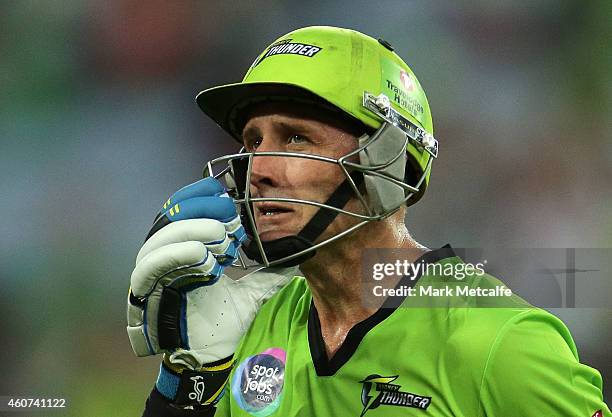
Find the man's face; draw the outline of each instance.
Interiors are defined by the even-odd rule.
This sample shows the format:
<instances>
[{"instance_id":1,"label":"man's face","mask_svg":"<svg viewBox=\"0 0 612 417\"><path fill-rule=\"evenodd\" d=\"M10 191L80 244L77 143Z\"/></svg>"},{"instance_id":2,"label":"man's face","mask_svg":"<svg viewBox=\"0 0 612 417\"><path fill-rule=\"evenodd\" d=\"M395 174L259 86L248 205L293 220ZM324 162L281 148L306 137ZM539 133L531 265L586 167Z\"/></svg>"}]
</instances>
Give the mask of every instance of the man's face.
<instances>
[{"instance_id":1,"label":"man's face","mask_svg":"<svg viewBox=\"0 0 612 417\"><path fill-rule=\"evenodd\" d=\"M333 119L333 113L308 105L283 103L261 104L250 113L242 133L245 149L250 152L289 152L319 155L336 159L355 149L358 143L357 139L359 134L351 124ZM250 184L250 193L253 198L269 197L280 197L306 200L324 203L346 178L338 164L294 157L266 156L253 156ZM254 206L254 216L260 238L265 241L298 234L319 208L312 205L278 202L256 202ZM346 216L339 216L320 238L324 238L346 227Z\"/></svg>"}]
</instances>

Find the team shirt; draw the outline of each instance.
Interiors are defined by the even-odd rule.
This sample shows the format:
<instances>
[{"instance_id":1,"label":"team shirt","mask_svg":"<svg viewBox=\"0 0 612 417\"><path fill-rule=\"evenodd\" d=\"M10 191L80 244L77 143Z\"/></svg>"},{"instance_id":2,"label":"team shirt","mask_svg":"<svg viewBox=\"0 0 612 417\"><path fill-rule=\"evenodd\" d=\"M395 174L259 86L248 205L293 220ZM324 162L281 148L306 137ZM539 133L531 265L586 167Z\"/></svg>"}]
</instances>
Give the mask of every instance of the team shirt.
<instances>
[{"instance_id":1,"label":"team shirt","mask_svg":"<svg viewBox=\"0 0 612 417\"><path fill-rule=\"evenodd\" d=\"M264 304L238 348L225 394L218 404L215 416L313 416L380 417L421 416L448 417L611 416L610 411L602 399L602 379L597 371L579 362L576 347L567 328L558 318L543 310L533 307L516 295L504 296L502 303L464 298L465 304L437 299L434 305L426 305L428 301L405 295L394 308L390 299L374 314L351 329L342 345L332 358L328 359L321 333L319 318L308 285L303 277L295 277L288 285ZM454 265L464 262L447 246L425 254L420 260L429 264ZM487 274L467 276L461 283L471 288L494 290L504 284ZM446 277L424 274L416 280L405 277L396 288L438 286L448 281Z\"/></svg>"}]
</instances>

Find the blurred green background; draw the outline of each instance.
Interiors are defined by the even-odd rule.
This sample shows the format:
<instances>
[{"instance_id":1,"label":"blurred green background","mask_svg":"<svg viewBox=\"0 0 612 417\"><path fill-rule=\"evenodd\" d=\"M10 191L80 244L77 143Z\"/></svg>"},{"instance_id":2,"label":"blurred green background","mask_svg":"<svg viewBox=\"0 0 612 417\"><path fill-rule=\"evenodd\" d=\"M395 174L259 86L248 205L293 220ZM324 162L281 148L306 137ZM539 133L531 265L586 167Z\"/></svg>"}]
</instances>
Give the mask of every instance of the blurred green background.
<instances>
[{"instance_id":1,"label":"blurred green background","mask_svg":"<svg viewBox=\"0 0 612 417\"><path fill-rule=\"evenodd\" d=\"M297 27L321 23L349 27L389 41L414 70L428 94L442 153L434 168L430 190L421 203L409 211L408 224L417 239L431 248L450 242L457 247L612 247L612 87L611 76L612 2L607 0L581 1L333 1L329 2L265 1L168 1L164 0L54 1L4 0L0 4L0 211L5 219L0 225L0 332L3 344L0 395L17 394L67 398L70 407L44 415L91 416L139 416L157 374L158 358L137 359L132 354L125 330L124 303L135 255L158 207L174 190L199 178L204 161L236 149L231 139L198 111L193 99L199 89L238 80L262 48L278 36ZM603 372L607 399L612 392L611 309L555 309L572 330L583 361Z\"/></svg>"}]
</instances>

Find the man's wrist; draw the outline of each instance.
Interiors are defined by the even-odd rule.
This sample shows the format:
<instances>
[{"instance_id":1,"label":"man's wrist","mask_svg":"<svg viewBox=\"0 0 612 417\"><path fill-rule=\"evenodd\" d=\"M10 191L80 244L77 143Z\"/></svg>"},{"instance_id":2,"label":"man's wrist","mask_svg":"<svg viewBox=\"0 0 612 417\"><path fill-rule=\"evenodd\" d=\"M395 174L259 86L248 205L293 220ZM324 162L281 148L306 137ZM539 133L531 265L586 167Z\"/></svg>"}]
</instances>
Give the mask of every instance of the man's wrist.
<instances>
[{"instance_id":1,"label":"man's wrist","mask_svg":"<svg viewBox=\"0 0 612 417\"><path fill-rule=\"evenodd\" d=\"M216 410L214 406L208 406L200 407L197 409L179 407L173 404L155 388L154 388L147 399L145 409L142 417L213 417Z\"/></svg>"},{"instance_id":2,"label":"man's wrist","mask_svg":"<svg viewBox=\"0 0 612 417\"><path fill-rule=\"evenodd\" d=\"M194 408L212 406L220 400L233 365L233 357L231 356L215 362L203 365L199 370L190 369L180 364L170 362L168 355L164 355L164 359L160 366L160 372L156 384L157 391L176 406L185 408L190 407Z\"/></svg>"}]
</instances>

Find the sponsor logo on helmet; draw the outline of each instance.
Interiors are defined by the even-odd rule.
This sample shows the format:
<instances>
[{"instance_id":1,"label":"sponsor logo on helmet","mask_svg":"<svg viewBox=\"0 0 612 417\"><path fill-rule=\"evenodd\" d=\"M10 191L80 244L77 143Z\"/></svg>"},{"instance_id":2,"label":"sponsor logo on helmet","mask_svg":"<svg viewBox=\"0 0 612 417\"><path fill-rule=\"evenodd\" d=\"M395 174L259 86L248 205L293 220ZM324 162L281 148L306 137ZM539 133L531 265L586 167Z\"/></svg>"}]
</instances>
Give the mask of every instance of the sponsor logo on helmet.
<instances>
[{"instance_id":1,"label":"sponsor logo on helmet","mask_svg":"<svg viewBox=\"0 0 612 417\"><path fill-rule=\"evenodd\" d=\"M414 84L412 84L413 90L411 91L406 91L406 89L401 87L405 85L402 78L402 86L399 86L392 81L387 78L386 83L387 90L393 92L390 96L394 102L395 102L401 107L406 110L413 115L418 118L424 113L424 109L420 102L411 94L414 89Z\"/></svg>"},{"instance_id":2,"label":"sponsor logo on helmet","mask_svg":"<svg viewBox=\"0 0 612 417\"><path fill-rule=\"evenodd\" d=\"M409 69L397 62L389 60L383 60L381 63L381 87L380 92L385 94L391 101L395 105L407 112L423 126L427 124L427 118L425 106L427 102L419 83L414 75Z\"/></svg>"},{"instance_id":3,"label":"sponsor logo on helmet","mask_svg":"<svg viewBox=\"0 0 612 417\"><path fill-rule=\"evenodd\" d=\"M292 39L286 39L270 45L266 51L253 63L252 67L254 67L261 63L263 60L271 56L278 55L299 55L311 58L321 51L321 47L313 45L295 42L292 42Z\"/></svg>"},{"instance_id":4,"label":"sponsor logo on helmet","mask_svg":"<svg viewBox=\"0 0 612 417\"><path fill-rule=\"evenodd\" d=\"M413 92L415 88L414 82L410 74L405 71L406 70L400 69L400 79L405 89L409 92Z\"/></svg>"}]
</instances>

